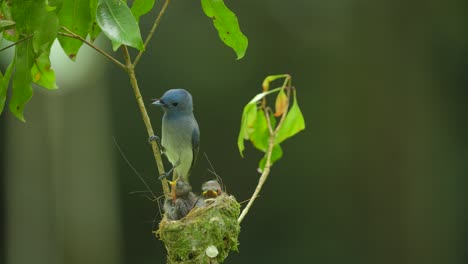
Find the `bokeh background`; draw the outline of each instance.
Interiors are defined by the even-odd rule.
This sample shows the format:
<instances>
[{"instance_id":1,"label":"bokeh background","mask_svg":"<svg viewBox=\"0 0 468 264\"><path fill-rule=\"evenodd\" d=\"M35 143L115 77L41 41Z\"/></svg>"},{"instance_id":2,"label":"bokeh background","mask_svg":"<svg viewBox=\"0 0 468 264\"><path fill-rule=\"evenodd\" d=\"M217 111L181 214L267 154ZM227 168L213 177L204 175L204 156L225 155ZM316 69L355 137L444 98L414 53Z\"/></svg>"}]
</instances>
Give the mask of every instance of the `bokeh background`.
<instances>
[{"instance_id":1,"label":"bokeh background","mask_svg":"<svg viewBox=\"0 0 468 264\"><path fill-rule=\"evenodd\" d=\"M269 74L290 73L298 92L298 99L306 120L306 130L284 143L284 156L274 167L261 195L242 224L239 253L232 253L225 263L434 263L447 264L468 263L467 185L468 161L467 91L468 79L468 2L460 0L434 1L363 0L291 1L268 0L248 1L227 0L226 4L237 13L242 29L249 39L249 48L244 59L236 61L235 54L221 43L210 21L202 12L199 1L173 1L137 70L141 91L146 102L171 88L182 87L191 91L195 101L195 113L201 128L201 154L205 152L230 192L241 201L249 198L258 181L257 164L262 155L248 145L244 160L239 155L236 144L242 108L260 90L263 78ZM35 86L35 95L26 108L27 123L20 123L7 111L0 117L1 205L3 236L0 254L2 263L131 264L165 263L165 248L150 232L160 217L157 205L136 192L146 190L115 146L113 137L130 161L159 196L161 190L147 135L126 74L88 47L82 47L76 64L69 62L58 48L54 55L53 67L57 70L60 91L47 91ZM194 188L212 177L207 160L202 154L192 178ZM155 131L160 132L161 109L148 108ZM142 20L145 35L157 13L153 12ZM1 53L3 70L8 60L8 53ZM109 43L101 36L98 45L109 48Z\"/></svg>"}]
</instances>

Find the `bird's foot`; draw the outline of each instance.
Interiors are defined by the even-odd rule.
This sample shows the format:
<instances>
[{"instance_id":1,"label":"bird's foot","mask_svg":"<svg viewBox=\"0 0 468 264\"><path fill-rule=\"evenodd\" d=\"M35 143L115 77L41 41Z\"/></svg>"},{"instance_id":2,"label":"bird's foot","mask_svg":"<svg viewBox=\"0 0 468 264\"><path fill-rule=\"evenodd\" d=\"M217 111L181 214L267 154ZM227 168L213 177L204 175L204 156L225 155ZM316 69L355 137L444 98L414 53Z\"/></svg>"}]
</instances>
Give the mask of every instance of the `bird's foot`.
<instances>
[{"instance_id":1,"label":"bird's foot","mask_svg":"<svg viewBox=\"0 0 468 264\"><path fill-rule=\"evenodd\" d=\"M151 145L152 140L153 141L156 141L159 145L161 141L159 137L155 135L151 135L153 136L149 136L148 141Z\"/></svg>"},{"instance_id":2,"label":"bird's foot","mask_svg":"<svg viewBox=\"0 0 468 264\"><path fill-rule=\"evenodd\" d=\"M160 180L167 179L169 177L169 173L163 172L165 173L159 174L161 175L157 178Z\"/></svg>"},{"instance_id":3,"label":"bird's foot","mask_svg":"<svg viewBox=\"0 0 468 264\"><path fill-rule=\"evenodd\" d=\"M157 136L155 135L151 135L153 136L149 136L148 141L149 145L150 144L154 141L156 142L161 152L161 154L164 154L165 152L165 150L161 143L161 139Z\"/></svg>"}]
</instances>

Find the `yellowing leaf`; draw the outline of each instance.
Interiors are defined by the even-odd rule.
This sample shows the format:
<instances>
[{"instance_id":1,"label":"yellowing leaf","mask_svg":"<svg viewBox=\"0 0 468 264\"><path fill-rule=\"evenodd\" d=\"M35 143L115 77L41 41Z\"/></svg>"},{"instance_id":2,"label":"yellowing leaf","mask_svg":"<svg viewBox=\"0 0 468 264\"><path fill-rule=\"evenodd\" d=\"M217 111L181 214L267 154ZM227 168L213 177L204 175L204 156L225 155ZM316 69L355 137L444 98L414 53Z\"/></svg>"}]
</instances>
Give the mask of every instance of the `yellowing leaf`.
<instances>
[{"instance_id":1,"label":"yellowing leaf","mask_svg":"<svg viewBox=\"0 0 468 264\"><path fill-rule=\"evenodd\" d=\"M294 102L291 108L287 114L285 119L277 134L275 144L279 144L286 139L305 129L305 123L304 118L300 109L298 105L296 96L296 92L294 89Z\"/></svg>"},{"instance_id":2,"label":"yellowing leaf","mask_svg":"<svg viewBox=\"0 0 468 264\"><path fill-rule=\"evenodd\" d=\"M275 104L275 111L276 109L274 116L277 117L281 116L286 110L287 112L288 104L288 98L285 92L284 93L284 89L281 89L277 96Z\"/></svg>"}]
</instances>

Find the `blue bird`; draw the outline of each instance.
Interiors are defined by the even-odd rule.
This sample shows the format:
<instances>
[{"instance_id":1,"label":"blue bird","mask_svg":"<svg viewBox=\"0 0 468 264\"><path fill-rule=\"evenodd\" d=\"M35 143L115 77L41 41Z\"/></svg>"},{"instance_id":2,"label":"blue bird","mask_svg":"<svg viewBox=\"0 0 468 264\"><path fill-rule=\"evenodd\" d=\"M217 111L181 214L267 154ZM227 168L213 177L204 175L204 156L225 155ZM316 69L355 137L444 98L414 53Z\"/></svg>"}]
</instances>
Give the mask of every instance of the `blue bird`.
<instances>
[{"instance_id":1,"label":"blue bird","mask_svg":"<svg viewBox=\"0 0 468 264\"><path fill-rule=\"evenodd\" d=\"M183 89L170 89L160 99L156 99L152 104L162 107L165 113L162 119L162 135L161 144L164 152L173 167L170 171L162 176L168 176L173 170L173 180L181 179L188 184L188 179L197 157L199 149L200 134L198 124L193 114L193 105L191 93Z\"/></svg>"}]
</instances>

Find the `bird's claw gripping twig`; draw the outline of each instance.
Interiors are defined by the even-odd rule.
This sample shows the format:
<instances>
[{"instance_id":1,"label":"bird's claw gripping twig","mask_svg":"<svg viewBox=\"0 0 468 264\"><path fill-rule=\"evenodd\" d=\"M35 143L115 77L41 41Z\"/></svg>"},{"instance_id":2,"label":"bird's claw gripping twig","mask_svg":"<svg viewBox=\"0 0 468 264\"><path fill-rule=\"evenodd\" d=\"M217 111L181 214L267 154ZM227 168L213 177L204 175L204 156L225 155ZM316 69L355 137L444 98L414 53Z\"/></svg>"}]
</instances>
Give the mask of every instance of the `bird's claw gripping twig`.
<instances>
[{"instance_id":1,"label":"bird's claw gripping twig","mask_svg":"<svg viewBox=\"0 0 468 264\"><path fill-rule=\"evenodd\" d=\"M165 150L161 143L161 139L157 136L155 135L151 135L153 136L149 136L148 141L151 144L152 141L156 141L157 144L161 152L161 154L164 154L165 152Z\"/></svg>"}]
</instances>

